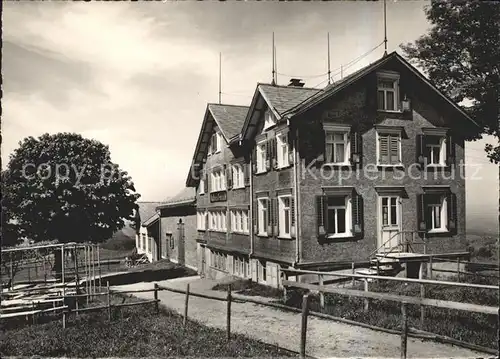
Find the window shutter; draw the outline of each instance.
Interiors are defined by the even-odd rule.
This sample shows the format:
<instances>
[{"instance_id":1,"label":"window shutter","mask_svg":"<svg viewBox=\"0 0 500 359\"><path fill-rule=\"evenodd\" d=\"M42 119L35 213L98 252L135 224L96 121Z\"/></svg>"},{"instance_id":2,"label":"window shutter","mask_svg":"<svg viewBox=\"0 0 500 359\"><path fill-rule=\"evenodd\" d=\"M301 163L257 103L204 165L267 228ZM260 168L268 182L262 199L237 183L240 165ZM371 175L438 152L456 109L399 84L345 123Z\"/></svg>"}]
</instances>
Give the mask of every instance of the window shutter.
<instances>
[{"instance_id":1,"label":"window shutter","mask_svg":"<svg viewBox=\"0 0 500 359\"><path fill-rule=\"evenodd\" d=\"M233 219L233 218L232 218L235 212L231 210L226 212L227 213L226 218L226 231L233 232L233 226L232 228ZM236 219L234 218L234 222L236 222Z\"/></svg>"},{"instance_id":2,"label":"window shutter","mask_svg":"<svg viewBox=\"0 0 500 359\"><path fill-rule=\"evenodd\" d=\"M296 237L295 215L295 198L292 196L290 199L290 214L291 212L290 227L291 225L290 231L291 237Z\"/></svg>"},{"instance_id":3,"label":"window shutter","mask_svg":"<svg viewBox=\"0 0 500 359\"><path fill-rule=\"evenodd\" d=\"M258 201L254 201L253 206L252 221L254 234L258 233Z\"/></svg>"},{"instance_id":4,"label":"window shutter","mask_svg":"<svg viewBox=\"0 0 500 359\"><path fill-rule=\"evenodd\" d=\"M390 138L390 163L392 164L399 163L400 156L399 151L399 138L393 135L393 136L388 137Z\"/></svg>"},{"instance_id":5,"label":"window shutter","mask_svg":"<svg viewBox=\"0 0 500 359\"><path fill-rule=\"evenodd\" d=\"M257 145L254 145L254 147L252 153L251 166L252 164L252 171L253 173L257 173Z\"/></svg>"},{"instance_id":6,"label":"window shutter","mask_svg":"<svg viewBox=\"0 0 500 359\"><path fill-rule=\"evenodd\" d=\"M377 78L376 73L373 73L369 75L368 76L367 92L366 97L366 106L369 114L375 114L377 110Z\"/></svg>"},{"instance_id":7,"label":"window shutter","mask_svg":"<svg viewBox=\"0 0 500 359\"><path fill-rule=\"evenodd\" d=\"M272 145L271 140L268 140L266 143L266 159L265 166L267 171L269 171L271 169L272 153Z\"/></svg>"},{"instance_id":8,"label":"window shutter","mask_svg":"<svg viewBox=\"0 0 500 359\"><path fill-rule=\"evenodd\" d=\"M423 194L417 194L417 215L418 227L418 231L427 231L426 217L425 214L425 195Z\"/></svg>"},{"instance_id":9,"label":"window shutter","mask_svg":"<svg viewBox=\"0 0 500 359\"><path fill-rule=\"evenodd\" d=\"M274 198L273 200L272 198L273 203L272 208L273 206L273 219L274 231L274 235L277 237L279 234L279 213L278 202L278 198Z\"/></svg>"},{"instance_id":10,"label":"window shutter","mask_svg":"<svg viewBox=\"0 0 500 359\"><path fill-rule=\"evenodd\" d=\"M275 169L275 167L276 169L278 164L277 157L277 138L275 137L270 140L270 144L271 150L270 149L271 157L271 167Z\"/></svg>"},{"instance_id":11,"label":"window shutter","mask_svg":"<svg viewBox=\"0 0 500 359\"><path fill-rule=\"evenodd\" d=\"M351 153L350 160L352 164L357 164L361 162L361 135L359 132L355 131L351 131L350 136L350 151Z\"/></svg>"},{"instance_id":12,"label":"window shutter","mask_svg":"<svg viewBox=\"0 0 500 359\"><path fill-rule=\"evenodd\" d=\"M457 198L455 193L449 192L446 197L447 197L447 206L448 226L449 233L456 234L458 225L457 220L458 222L457 209Z\"/></svg>"},{"instance_id":13,"label":"window shutter","mask_svg":"<svg viewBox=\"0 0 500 359\"><path fill-rule=\"evenodd\" d=\"M384 164L388 164L389 162L389 136L385 135L380 135L379 138L379 156L380 163Z\"/></svg>"},{"instance_id":14,"label":"window shutter","mask_svg":"<svg viewBox=\"0 0 500 359\"><path fill-rule=\"evenodd\" d=\"M205 210L204 214L205 228L205 230L208 230L209 228L208 218L208 214Z\"/></svg>"},{"instance_id":15,"label":"window shutter","mask_svg":"<svg viewBox=\"0 0 500 359\"><path fill-rule=\"evenodd\" d=\"M420 134L416 136L416 162L422 165L424 164L425 160L424 152L425 146L425 136L421 134Z\"/></svg>"},{"instance_id":16,"label":"window shutter","mask_svg":"<svg viewBox=\"0 0 500 359\"><path fill-rule=\"evenodd\" d=\"M203 176L204 178L204 192L207 193L208 191L208 177L206 171Z\"/></svg>"},{"instance_id":17,"label":"window shutter","mask_svg":"<svg viewBox=\"0 0 500 359\"><path fill-rule=\"evenodd\" d=\"M293 165L294 163L294 151L293 142L290 138L290 135L287 136L288 144L288 163L289 165Z\"/></svg>"},{"instance_id":18,"label":"window shutter","mask_svg":"<svg viewBox=\"0 0 500 359\"><path fill-rule=\"evenodd\" d=\"M455 164L455 143L453 143L453 139L451 135L447 135L446 138L446 165L449 166Z\"/></svg>"},{"instance_id":19,"label":"window shutter","mask_svg":"<svg viewBox=\"0 0 500 359\"><path fill-rule=\"evenodd\" d=\"M273 216L272 199L270 198L268 198L266 202L267 202L267 232L268 236L272 236L273 234Z\"/></svg>"},{"instance_id":20,"label":"window shutter","mask_svg":"<svg viewBox=\"0 0 500 359\"><path fill-rule=\"evenodd\" d=\"M231 189L233 186L232 167L230 164L229 166L225 166L225 170L226 178L227 189Z\"/></svg>"},{"instance_id":21,"label":"window shutter","mask_svg":"<svg viewBox=\"0 0 500 359\"><path fill-rule=\"evenodd\" d=\"M316 206L317 226L318 238L322 238L325 236L326 232L326 220L324 210L325 200L325 196L316 196Z\"/></svg>"},{"instance_id":22,"label":"window shutter","mask_svg":"<svg viewBox=\"0 0 500 359\"><path fill-rule=\"evenodd\" d=\"M363 228L363 199L361 195L354 193L352 199L352 232L354 236L358 238L362 236Z\"/></svg>"},{"instance_id":23,"label":"window shutter","mask_svg":"<svg viewBox=\"0 0 500 359\"><path fill-rule=\"evenodd\" d=\"M243 166L244 179L244 183L245 185L249 185L250 183L250 165L245 163Z\"/></svg>"}]
</instances>

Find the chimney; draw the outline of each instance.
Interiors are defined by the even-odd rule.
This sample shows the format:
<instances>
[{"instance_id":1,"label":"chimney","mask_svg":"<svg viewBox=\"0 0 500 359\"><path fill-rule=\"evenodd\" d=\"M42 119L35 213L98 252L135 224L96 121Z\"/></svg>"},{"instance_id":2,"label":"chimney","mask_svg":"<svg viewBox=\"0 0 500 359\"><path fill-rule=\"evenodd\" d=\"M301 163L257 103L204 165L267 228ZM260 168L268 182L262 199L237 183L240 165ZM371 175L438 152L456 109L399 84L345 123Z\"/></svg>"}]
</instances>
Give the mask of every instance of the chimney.
<instances>
[{"instance_id":1,"label":"chimney","mask_svg":"<svg viewBox=\"0 0 500 359\"><path fill-rule=\"evenodd\" d=\"M302 83L302 79L301 79L294 78L290 79L290 82L288 86L298 87L302 87L306 84L303 82Z\"/></svg>"}]
</instances>

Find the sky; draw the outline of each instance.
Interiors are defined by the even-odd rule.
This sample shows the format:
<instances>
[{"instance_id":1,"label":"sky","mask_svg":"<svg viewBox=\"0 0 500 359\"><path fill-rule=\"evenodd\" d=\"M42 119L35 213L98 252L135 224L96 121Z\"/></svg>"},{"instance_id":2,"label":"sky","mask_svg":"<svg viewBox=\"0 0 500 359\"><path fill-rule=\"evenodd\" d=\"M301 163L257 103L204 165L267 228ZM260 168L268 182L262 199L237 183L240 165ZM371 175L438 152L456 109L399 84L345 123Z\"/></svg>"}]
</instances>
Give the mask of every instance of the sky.
<instances>
[{"instance_id":1,"label":"sky","mask_svg":"<svg viewBox=\"0 0 500 359\"><path fill-rule=\"evenodd\" d=\"M271 38L274 30L277 56L278 83L286 85L291 77L302 78L308 87L325 86L327 77L327 31L330 35L331 67L335 80L341 78L339 69L342 64L344 76L380 58L384 52L382 46L349 67L351 61L368 52L383 41L383 2L183 2L3 2L3 31L2 168L21 139L46 133L76 132L109 145L113 161L130 174L143 201L160 201L179 192L184 186L207 103L218 101L219 53L222 53L222 103L249 105L257 82L271 82ZM487 162L483 149L486 139L466 145L466 161L481 164L479 179L467 181L467 208L472 217L481 219L475 226L498 229L498 167ZM430 1L387 1L388 52L398 50L401 43L413 42L429 28L423 9Z\"/></svg>"}]
</instances>

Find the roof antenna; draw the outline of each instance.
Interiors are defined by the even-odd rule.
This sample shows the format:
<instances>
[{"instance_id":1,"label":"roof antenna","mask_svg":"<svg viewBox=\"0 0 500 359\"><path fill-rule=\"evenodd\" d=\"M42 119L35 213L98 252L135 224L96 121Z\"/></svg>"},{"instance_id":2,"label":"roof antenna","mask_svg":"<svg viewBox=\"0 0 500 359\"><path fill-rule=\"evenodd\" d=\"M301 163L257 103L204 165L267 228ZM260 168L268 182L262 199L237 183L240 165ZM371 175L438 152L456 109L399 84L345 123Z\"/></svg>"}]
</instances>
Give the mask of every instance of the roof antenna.
<instances>
[{"instance_id":1,"label":"roof antenna","mask_svg":"<svg viewBox=\"0 0 500 359\"><path fill-rule=\"evenodd\" d=\"M275 85L275 54L274 37L274 31L272 34L272 80L271 85Z\"/></svg>"},{"instance_id":2,"label":"roof antenna","mask_svg":"<svg viewBox=\"0 0 500 359\"><path fill-rule=\"evenodd\" d=\"M329 32L327 32L327 36L328 52L328 84L331 84L331 77L330 60L330 47Z\"/></svg>"},{"instance_id":3,"label":"roof antenna","mask_svg":"<svg viewBox=\"0 0 500 359\"><path fill-rule=\"evenodd\" d=\"M275 75L275 83L277 86L278 82L278 78L277 65L277 55L276 46L274 46L274 59Z\"/></svg>"},{"instance_id":4,"label":"roof antenna","mask_svg":"<svg viewBox=\"0 0 500 359\"><path fill-rule=\"evenodd\" d=\"M386 11L386 0L384 0L384 56L387 56L387 28Z\"/></svg>"},{"instance_id":5,"label":"roof antenna","mask_svg":"<svg viewBox=\"0 0 500 359\"><path fill-rule=\"evenodd\" d=\"M221 53L219 53L219 104L221 104Z\"/></svg>"}]
</instances>

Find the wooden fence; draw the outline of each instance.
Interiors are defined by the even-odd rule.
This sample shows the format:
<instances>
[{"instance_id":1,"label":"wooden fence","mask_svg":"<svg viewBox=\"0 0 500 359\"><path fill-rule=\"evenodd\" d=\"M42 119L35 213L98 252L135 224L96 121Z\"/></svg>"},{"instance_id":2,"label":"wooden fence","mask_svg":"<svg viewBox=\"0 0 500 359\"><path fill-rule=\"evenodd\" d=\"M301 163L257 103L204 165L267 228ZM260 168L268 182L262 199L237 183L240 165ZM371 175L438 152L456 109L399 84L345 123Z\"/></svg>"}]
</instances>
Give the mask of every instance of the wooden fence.
<instances>
[{"instance_id":1,"label":"wooden fence","mask_svg":"<svg viewBox=\"0 0 500 359\"><path fill-rule=\"evenodd\" d=\"M498 291L500 287L492 285L475 284L459 282L451 282L423 279L421 270L419 279L369 275L362 274L325 272L290 269L286 269L281 271L283 278L282 283L285 300L287 296L287 287L291 287L303 289L319 293L320 307L324 309L324 294L327 293L364 298L364 311L369 310L369 299L392 301L401 303L401 358L406 358L407 339L408 335L407 316L407 305L411 304L420 305L421 314L421 323L424 323L424 307L434 307L480 313L499 316L499 307L495 307L475 304L433 299L425 297L425 285L436 285L485 289ZM369 292L369 280L383 280L388 281L420 284L420 297L412 297L387 293ZM352 278L352 280L359 279L364 282L364 290L329 287L323 285L325 277L335 277ZM318 284L304 283L288 280L289 275L297 276L304 275L318 275ZM307 294L303 296L302 311L302 330L305 331L307 327L307 322L309 295ZM301 334L301 353L305 353L305 333ZM486 348L475 346L478 349L485 351Z\"/></svg>"}]
</instances>

